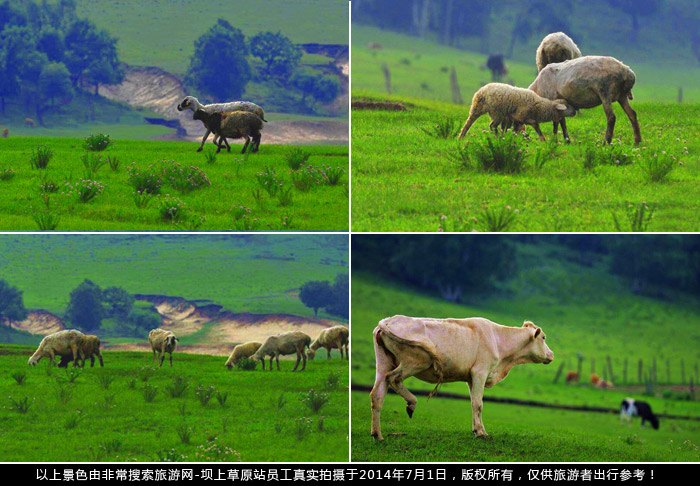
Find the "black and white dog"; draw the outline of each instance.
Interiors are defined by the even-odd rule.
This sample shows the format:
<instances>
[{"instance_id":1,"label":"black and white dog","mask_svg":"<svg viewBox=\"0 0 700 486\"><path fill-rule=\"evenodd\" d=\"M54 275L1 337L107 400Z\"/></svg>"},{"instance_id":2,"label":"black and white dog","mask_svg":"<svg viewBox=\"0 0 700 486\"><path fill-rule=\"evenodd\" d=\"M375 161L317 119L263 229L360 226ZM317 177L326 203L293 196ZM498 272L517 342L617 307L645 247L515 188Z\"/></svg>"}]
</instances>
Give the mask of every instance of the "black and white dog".
<instances>
[{"instance_id":1,"label":"black and white dog","mask_svg":"<svg viewBox=\"0 0 700 486\"><path fill-rule=\"evenodd\" d=\"M621 412L620 419L626 418L629 424L632 417L639 416L642 420L641 425L644 426L645 422L649 421L655 430L659 428L659 420L653 413L648 403L641 401L637 401L631 398L627 398L621 402Z\"/></svg>"}]
</instances>

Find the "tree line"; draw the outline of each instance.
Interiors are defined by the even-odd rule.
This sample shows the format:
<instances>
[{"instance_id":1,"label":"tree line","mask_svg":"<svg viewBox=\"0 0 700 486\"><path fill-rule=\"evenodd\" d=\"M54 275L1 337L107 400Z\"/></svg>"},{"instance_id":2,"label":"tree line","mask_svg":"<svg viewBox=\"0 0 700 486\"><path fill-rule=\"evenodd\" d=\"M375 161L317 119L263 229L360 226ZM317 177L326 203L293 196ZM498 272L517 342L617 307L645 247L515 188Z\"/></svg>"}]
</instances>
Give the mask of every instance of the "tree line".
<instances>
[{"instance_id":1,"label":"tree line","mask_svg":"<svg viewBox=\"0 0 700 486\"><path fill-rule=\"evenodd\" d=\"M633 293L655 297L669 297L678 291L696 295L700 290L700 235L588 235L568 234L564 235L513 235L509 236L487 235L472 236L456 235L369 235L353 239L353 270L370 272L438 294L446 300L459 301L468 295L492 290L497 283L509 280L517 274L521 259L526 258L518 250L519 245L539 246L544 253L549 245L572 249L576 263L586 266L601 264L609 274L620 277L621 281Z\"/></svg>"},{"instance_id":2,"label":"tree line","mask_svg":"<svg viewBox=\"0 0 700 486\"><path fill-rule=\"evenodd\" d=\"M349 278L347 274L338 274L333 282L325 281L311 281L307 282L300 287L299 298L304 305L314 310L314 315L318 317L318 310L323 308L330 314L347 319L349 316L349 305L350 301L349 290Z\"/></svg>"}]
</instances>

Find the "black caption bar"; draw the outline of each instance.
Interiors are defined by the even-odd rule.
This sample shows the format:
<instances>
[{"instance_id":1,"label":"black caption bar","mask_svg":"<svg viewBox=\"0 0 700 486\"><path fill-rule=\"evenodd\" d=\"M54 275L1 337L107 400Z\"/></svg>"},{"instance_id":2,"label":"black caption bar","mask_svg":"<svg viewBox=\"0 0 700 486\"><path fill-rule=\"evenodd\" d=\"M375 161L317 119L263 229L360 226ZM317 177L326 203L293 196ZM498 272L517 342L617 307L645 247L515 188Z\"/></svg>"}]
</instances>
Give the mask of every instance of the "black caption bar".
<instances>
[{"instance_id":1,"label":"black caption bar","mask_svg":"<svg viewBox=\"0 0 700 486\"><path fill-rule=\"evenodd\" d=\"M482 464L373 464L369 463L345 464L171 464L165 463L141 464L137 463L119 464L2 464L4 471L22 475L41 482L154 482L163 483L203 481L246 482L274 482L297 481L317 483L380 481L387 483L434 481L476 483L503 482L522 483L558 482L577 483L644 483L659 481L665 482L684 479L700 469L699 464L644 464L616 463L529 464L524 463Z\"/></svg>"}]
</instances>

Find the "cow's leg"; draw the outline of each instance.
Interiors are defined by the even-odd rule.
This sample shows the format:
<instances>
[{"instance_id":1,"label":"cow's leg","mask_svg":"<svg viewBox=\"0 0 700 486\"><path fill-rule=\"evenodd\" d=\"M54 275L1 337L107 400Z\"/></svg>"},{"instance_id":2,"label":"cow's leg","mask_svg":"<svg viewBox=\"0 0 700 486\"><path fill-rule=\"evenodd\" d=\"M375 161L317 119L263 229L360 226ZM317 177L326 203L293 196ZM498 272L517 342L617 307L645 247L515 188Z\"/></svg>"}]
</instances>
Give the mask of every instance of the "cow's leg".
<instances>
[{"instance_id":1,"label":"cow's leg","mask_svg":"<svg viewBox=\"0 0 700 486\"><path fill-rule=\"evenodd\" d=\"M156 352L156 350L154 349L152 349L153 353L153 365L155 366L157 361Z\"/></svg>"},{"instance_id":2,"label":"cow's leg","mask_svg":"<svg viewBox=\"0 0 700 486\"><path fill-rule=\"evenodd\" d=\"M641 134L636 112L631 107L628 100L627 95L623 95L622 99L618 100L618 102L621 106L627 115L631 123L633 128L634 134L635 145L638 145L641 141Z\"/></svg>"},{"instance_id":3,"label":"cow's leg","mask_svg":"<svg viewBox=\"0 0 700 486\"><path fill-rule=\"evenodd\" d=\"M483 407L483 393L486 380L488 373L474 372L473 370L471 377L471 382L469 382L471 406L472 406L472 430L476 438L477 437L484 437L488 435L484 428L481 415Z\"/></svg>"},{"instance_id":4,"label":"cow's leg","mask_svg":"<svg viewBox=\"0 0 700 486\"><path fill-rule=\"evenodd\" d=\"M390 386L407 402L406 412L411 419L417 403L416 397L404 386L403 381L408 378L417 374L431 367L430 361L426 362L414 362L414 360L401 361L397 368L387 374L387 380Z\"/></svg>"},{"instance_id":5,"label":"cow's leg","mask_svg":"<svg viewBox=\"0 0 700 486\"><path fill-rule=\"evenodd\" d=\"M208 137L211 132L210 130L207 130L202 139L201 145L200 146L197 150L197 152L201 152L203 149L203 147Z\"/></svg>"},{"instance_id":6,"label":"cow's leg","mask_svg":"<svg viewBox=\"0 0 700 486\"><path fill-rule=\"evenodd\" d=\"M378 348L375 343L376 365L375 383L370 393L372 415L371 426L371 434L376 440L380 441L384 438L381 433L380 416L381 411L388 387L386 376L393 368L392 358L380 347Z\"/></svg>"},{"instance_id":7,"label":"cow's leg","mask_svg":"<svg viewBox=\"0 0 700 486\"><path fill-rule=\"evenodd\" d=\"M250 142L250 137L247 135L244 136L245 141L244 145L242 149L241 154L245 154L246 151Z\"/></svg>"},{"instance_id":8,"label":"cow's leg","mask_svg":"<svg viewBox=\"0 0 700 486\"><path fill-rule=\"evenodd\" d=\"M79 359L78 354L79 356L79 351L77 346L75 343L71 343L71 348L73 356L73 367L78 367L80 363L79 364Z\"/></svg>"}]
</instances>

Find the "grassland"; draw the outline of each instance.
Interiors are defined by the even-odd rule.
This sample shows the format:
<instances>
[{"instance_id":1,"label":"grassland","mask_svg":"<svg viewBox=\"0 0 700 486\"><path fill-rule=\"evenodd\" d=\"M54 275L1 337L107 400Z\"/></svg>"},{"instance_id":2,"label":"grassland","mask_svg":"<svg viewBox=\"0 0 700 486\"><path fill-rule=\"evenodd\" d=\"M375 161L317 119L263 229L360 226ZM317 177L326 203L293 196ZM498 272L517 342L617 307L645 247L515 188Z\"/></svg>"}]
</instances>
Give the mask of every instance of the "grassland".
<instances>
[{"instance_id":1,"label":"grassland","mask_svg":"<svg viewBox=\"0 0 700 486\"><path fill-rule=\"evenodd\" d=\"M0 208L0 230L30 230L45 229L35 221L35 216L49 214L58 219L57 231L125 231L196 230L217 231L240 230L348 230L348 195L347 188L348 148L340 146L304 146L303 150L311 155L307 163L321 170L332 167L345 171L338 185L316 184L308 191L295 190L285 157L294 147L263 145L259 153L245 157L240 155L240 145L233 145L231 153L221 153L211 164L203 153L197 153L195 143L119 140L102 155L119 160L119 169L113 170L106 164L94 174L87 175L81 158L84 154L83 139L15 137L0 142L3 154L0 160L0 172L9 169L15 173L14 177L0 182L0 197L4 201ZM134 167L141 171L162 170L165 161L174 161L184 167L196 166L203 169L211 184L194 190L177 190L168 185L163 185L160 197L154 197L147 207L139 209L134 198L136 190L129 180L129 168ZM104 191L88 203L79 202L76 191L71 191L67 184L74 185L85 178L105 184ZM271 197L258 181L258 174L269 168L276 173L277 183L284 184L279 193L287 191L292 200L284 202L278 197ZM183 220L172 222L162 218L158 208L167 195L179 199L185 206ZM54 154L46 169L33 169L29 160L38 145L48 145ZM40 187L49 183L58 189L49 195ZM246 216L237 220L232 213L234 206Z\"/></svg>"},{"instance_id":2,"label":"grassland","mask_svg":"<svg viewBox=\"0 0 700 486\"><path fill-rule=\"evenodd\" d=\"M212 461L225 462L248 461L346 461L348 456L348 421L347 362L319 360L310 362L303 373L291 373L292 362L282 361L282 372L225 370L222 357L175 354L173 368L152 369L152 357L146 353L104 352L105 368L85 368L72 384L66 370L54 368L49 373L42 360L36 368L28 368L26 362L33 348L3 345L0 349L0 394L3 398L0 410L0 422L3 432L0 438L0 461ZM315 414L302 399L311 389L328 394L328 402ZM214 394L206 405L201 404L196 391L200 385L227 395L223 407ZM182 397L171 397L168 389L179 375L189 384ZM29 408L24 413L19 412L15 403L25 400ZM26 380L19 386L13 377L15 373L24 374ZM156 391L153 400L148 402L145 397L149 389ZM52 439L60 436L60 448ZM337 379L337 383L330 387L329 382Z\"/></svg>"},{"instance_id":3,"label":"grassland","mask_svg":"<svg viewBox=\"0 0 700 486\"><path fill-rule=\"evenodd\" d=\"M520 326L524 320L531 320L542 327L556 359L551 365L524 365L513 368L506 380L485 391L486 397L509 398L558 404L616 409L624 397L631 396L648 401L655 413L700 417L699 401L681 399L683 389L669 385L682 383L681 359L685 360L685 380L694 375L700 355L700 311L687 295L664 301L638 296L626 289L620 281L606 274L600 262L589 267L577 264L574 253L554 247L539 250L532 245L520 245L517 250L528 257L522 269L508 282L487 293L469 296L464 304L450 303L365 273L352 272L352 379L355 384L372 385L374 381L374 356L371 332L380 319L397 314L438 317L483 316L505 325ZM700 425L697 421L662 419L659 431L639 429L638 421L629 428L619 425L615 415L543 409L486 402L484 409L485 428L494 438L489 441L474 441L469 434L470 403L440 397L428 402L421 396L413 419L409 421L400 398L389 396L382 412L385 443L377 446L370 444L368 393L352 393L353 460L546 460L550 461L597 460L699 460ZM602 377L607 356L611 356L615 388L608 390L593 388L585 377L580 385L566 386L562 377L554 383L559 366L564 363L563 372L577 369L577 354L583 355L582 374L587 378L593 369ZM659 383L648 396L637 375L637 364L641 358L645 372L656 362ZM443 384L440 390L467 396L469 391L464 383ZM406 382L409 389L430 390L433 386L412 378ZM408 440L419 450L409 452ZM394 432L408 436L386 436ZM417 434L426 439L415 442Z\"/></svg>"},{"instance_id":4,"label":"grassland","mask_svg":"<svg viewBox=\"0 0 700 486\"><path fill-rule=\"evenodd\" d=\"M88 278L103 288L114 286L122 287L131 293L177 296L190 300L209 300L235 312L268 313L286 313L312 317L313 311L302 304L293 290L310 280L333 280L337 274L348 272L348 238L344 235L251 235L37 235L17 234L0 236L0 271L2 278L22 291L26 308L42 308L62 316L69 301L69 292ZM322 309L318 317L330 318Z\"/></svg>"}]
</instances>

